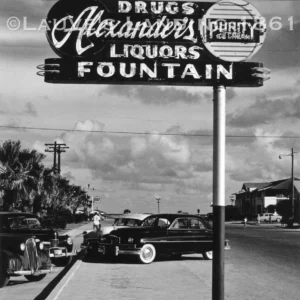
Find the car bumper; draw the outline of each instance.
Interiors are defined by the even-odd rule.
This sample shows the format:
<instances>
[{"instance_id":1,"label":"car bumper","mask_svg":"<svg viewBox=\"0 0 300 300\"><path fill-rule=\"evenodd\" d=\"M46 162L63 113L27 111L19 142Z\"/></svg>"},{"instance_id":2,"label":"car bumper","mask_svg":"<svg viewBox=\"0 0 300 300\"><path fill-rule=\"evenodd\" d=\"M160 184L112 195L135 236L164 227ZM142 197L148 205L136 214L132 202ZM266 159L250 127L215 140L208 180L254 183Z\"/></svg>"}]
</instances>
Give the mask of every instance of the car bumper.
<instances>
[{"instance_id":1,"label":"car bumper","mask_svg":"<svg viewBox=\"0 0 300 300\"><path fill-rule=\"evenodd\" d=\"M49 257L52 258L58 258L63 257L76 256L77 254L77 252L76 251L68 252L68 250L66 248L62 247L54 247L49 249Z\"/></svg>"},{"instance_id":2,"label":"car bumper","mask_svg":"<svg viewBox=\"0 0 300 300\"><path fill-rule=\"evenodd\" d=\"M135 246L131 245L99 245L97 251L102 254L112 254L116 256L121 255L140 255L141 253L141 248L136 248Z\"/></svg>"},{"instance_id":3,"label":"car bumper","mask_svg":"<svg viewBox=\"0 0 300 300\"><path fill-rule=\"evenodd\" d=\"M93 245L87 245L81 244L80 248L84 251L92 251L96 252L101 255L112 255L116 256L121 255L139 255L141 252L141 248L137 248L136 245L126 245L118 244L120 245L104 244L98 244L97 246Z\"/></svg>"},{"instance_id":4,"label":"car bumper","mask_svg":"<svg viewBox=\"0 0 300 300\"><path fill-rule=\"evenodd\" d=\"M38 276L38 275L50 273L52 271L52 267L49 269L44 269L38 270L34 272L33 272L30 270L26 270L12 271L8 271L8 275L31 275Z\"/></svg>"}]
</instances>

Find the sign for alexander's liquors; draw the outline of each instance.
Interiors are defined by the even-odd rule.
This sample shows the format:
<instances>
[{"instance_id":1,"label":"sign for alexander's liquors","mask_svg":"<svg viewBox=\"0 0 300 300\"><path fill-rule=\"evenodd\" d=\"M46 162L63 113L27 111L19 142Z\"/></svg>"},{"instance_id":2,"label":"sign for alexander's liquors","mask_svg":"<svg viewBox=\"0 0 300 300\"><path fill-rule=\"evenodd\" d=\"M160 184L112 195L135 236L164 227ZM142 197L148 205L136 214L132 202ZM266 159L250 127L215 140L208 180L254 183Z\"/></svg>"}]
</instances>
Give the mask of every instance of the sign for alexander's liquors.
<instances>
[{"instance_id":1,"label":"sign for alexander's liquors","mask_svg":"<svg viewBox=\"0 0 300 300\"><path fill-rule=\"evenodd\" d=\"M253 68L261 67L261 64L243 63L243 72L241 66L233 62L243 61L251 56L251 51L245 56L231 60L219 54L214 50L215 44L221 44L228 40L239 41L243 46L251 44L251 49L257 45L261 45L262 26L253 27L258 21L253 18L253 10L246 9L239 4L243 0L234 0L233 5L247 12L241 16L246 23L244 30L239 23L244 21L238 18L229 20L228 27L226 19L221 20L214 16L214 8L216 4L209 2L150 1L66 0L61 0L54 5L50 11L47 18L49 28L47 32L47 37L52 49L63 59L48 59L46 64L45 81L50 82L79 83L123 83L143 84L148 83L160 84L203 85L213 85L217 82L234 86L258 86L263 84L259 78L252 77ZM236 44L235 51L240 49L242 45Z\"/></svg>"}]
</instances>

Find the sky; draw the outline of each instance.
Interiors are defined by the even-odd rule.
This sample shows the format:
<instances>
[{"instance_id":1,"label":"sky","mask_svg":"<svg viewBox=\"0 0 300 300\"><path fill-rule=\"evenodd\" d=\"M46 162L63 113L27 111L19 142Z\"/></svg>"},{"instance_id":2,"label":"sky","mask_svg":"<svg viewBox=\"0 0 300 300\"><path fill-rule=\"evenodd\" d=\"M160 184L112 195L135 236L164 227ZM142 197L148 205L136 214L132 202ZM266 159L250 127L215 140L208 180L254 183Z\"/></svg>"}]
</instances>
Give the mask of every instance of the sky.
<instances>
[{"instance_id":1,"label":"sky","mask_svg":"<svg viewBox=\"0 0 300 300\"><path fill-rule=\"evenodd\" d=\"M135 212L158 212L158 206L156 198L160 198L160 212L176 212L180 210L193 213L200 209L202 214L211 212L213 170L213 87L190 87L180 86L57 84L44 83L43 77L37 75L37 66L43 64L45 58L58 58L47 42L43 24L48 12L56 1L46 0L1 0L0 8L0 140L20 140L23 148L35 149L45 154L44 166L51 167L53 163L53 153L45 153L46 143L63 142L69 147L61 156L61 175L75 184L87 189L90 196L100 196L100 201L94 203L94 207L109 212L122 212L125 208ZM251 2L267 20L267 34L263 46L249 61L263 63L265 67L271 70L270 79L264 82L263 87L226 88L226 142L225 205L231 204L230 195L240 191L244 182L266 182L291 177L291 147L295 152L294 169L295 177L300 177L300 71L300 0L290 1L261 0ZM20 27L15 30L8 28L12 17L18 17ZM275 20L279 21L279 27L273 24ZM278 155L287 155L280 159Z\"/></svg>"}]
</instances>

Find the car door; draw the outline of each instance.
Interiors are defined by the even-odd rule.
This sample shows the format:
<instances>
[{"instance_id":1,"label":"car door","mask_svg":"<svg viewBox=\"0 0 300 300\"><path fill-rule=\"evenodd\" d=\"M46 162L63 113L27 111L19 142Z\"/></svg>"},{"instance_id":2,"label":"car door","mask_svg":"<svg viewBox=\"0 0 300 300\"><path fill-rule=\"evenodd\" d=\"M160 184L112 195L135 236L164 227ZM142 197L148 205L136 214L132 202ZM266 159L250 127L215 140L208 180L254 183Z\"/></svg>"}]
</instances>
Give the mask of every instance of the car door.
<instances>
[{"instance_id":1,"label":"car door","mask_svg":"<svg viewBox=\"0 0 300 300\"><path fill-rule=\"evenodd\" d=\"M193 251L193 235L191 230L189 227L189 218L187 217L180 217L176 219L175 219L169 228L168 231L169 250L172 252L179 253L187 253Z\"/></svg>"},{"instance_id":2,"label":"car door","mask_svg":"<svg viewBox=\"0 0 300 300\"><path fill-rule=\"evenodd\" d=\"M192 236L193 244L192 242L193 250L194 251L198 253L201 253L212 249L213 241L212 230L208 229L207 227L201 219L195 217L191 217L189 220L189 228L191 232Z\"/></svg>"}]
</instances>

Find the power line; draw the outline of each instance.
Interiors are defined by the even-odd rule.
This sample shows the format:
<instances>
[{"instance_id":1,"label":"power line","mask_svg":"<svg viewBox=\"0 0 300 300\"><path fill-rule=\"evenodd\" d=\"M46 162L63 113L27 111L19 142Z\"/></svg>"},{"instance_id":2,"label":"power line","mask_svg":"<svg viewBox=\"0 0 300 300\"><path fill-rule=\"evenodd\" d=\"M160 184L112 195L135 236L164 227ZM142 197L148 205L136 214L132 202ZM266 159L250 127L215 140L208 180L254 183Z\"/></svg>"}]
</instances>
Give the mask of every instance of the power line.
<instances>
[{"instance_id":1,"label":"power line","mask_svg":"<svg viewBox=\"0 0 300 300\"><path fill-rule=\"evenodd\" d=\"M98 130L87 130L73 129L51 128L34 127L8 126L0 126L0 128L15 129L31 130L52 131L76 132L89 133L99 133L112 134L147 135L172 136L196 137L213 137L213 134L188 133L171 133L149 132L142 132L120 131ZM272 138L295 139L300 139L300 136L290 136L268 135L226 135L227 138Z\"/></svg>"}]
</instances>

